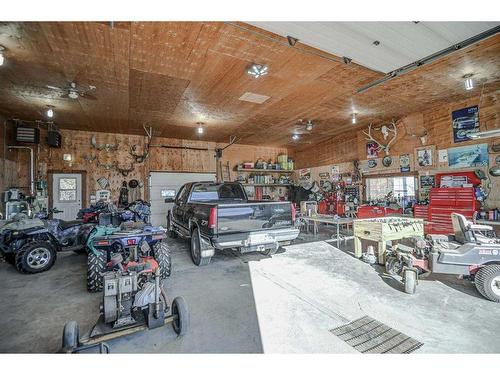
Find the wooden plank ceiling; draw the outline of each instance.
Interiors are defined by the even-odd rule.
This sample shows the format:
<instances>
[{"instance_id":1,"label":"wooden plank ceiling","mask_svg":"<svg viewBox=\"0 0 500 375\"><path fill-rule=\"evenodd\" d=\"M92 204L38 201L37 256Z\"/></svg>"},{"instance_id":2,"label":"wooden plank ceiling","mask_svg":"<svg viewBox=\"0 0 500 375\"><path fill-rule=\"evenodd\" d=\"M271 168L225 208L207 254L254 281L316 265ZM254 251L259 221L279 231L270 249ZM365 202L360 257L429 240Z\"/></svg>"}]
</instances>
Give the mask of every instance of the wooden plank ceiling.
<instances>
[{"instance_id":1,"label":"wooden plank ceiling","mask_svg":"<svg viewBox=\"0 0 500 375\"><path fill-rule=\"evenodd\" d=\"M379 78L381 74L355 64L345 64L337 57L298 43L295 49L285 44L286 39L243 23L199 22L124 22L115 24L87 22L0 23L0 45L5 47L6 63L0 69L0 115L23 119L42 119L47 105L55 106L57 124L62 128L143 135L142 124L154 126L156 135L173 138L196 139L225 142L231 134L242 138L240 142L245 144L303 146L318 142L340 133L421 110L444 103L500 89L500 34L360 94L355 92L358 88ZM47 85L65 87L72 81L84 88L90 85L97 87L92 93L98 100L61 98L61 92L48 89ZM270 73L257 80L245 73L251 63L268 64ZM256 104L237 100L246 91L271 97L264 104ZM464 91L462 75L473 72L475 80L487 83L471 91ZM315 125L313 131L306 132L303 125L297 125L299 119L312 119ZM194 129L198 121L205 122L205 133L200 137ZM358 123L352 126L351 117L353 110L358 113ZM298 143L290 140L294 132L302 133Z\"/></svg>"}]
</instances>

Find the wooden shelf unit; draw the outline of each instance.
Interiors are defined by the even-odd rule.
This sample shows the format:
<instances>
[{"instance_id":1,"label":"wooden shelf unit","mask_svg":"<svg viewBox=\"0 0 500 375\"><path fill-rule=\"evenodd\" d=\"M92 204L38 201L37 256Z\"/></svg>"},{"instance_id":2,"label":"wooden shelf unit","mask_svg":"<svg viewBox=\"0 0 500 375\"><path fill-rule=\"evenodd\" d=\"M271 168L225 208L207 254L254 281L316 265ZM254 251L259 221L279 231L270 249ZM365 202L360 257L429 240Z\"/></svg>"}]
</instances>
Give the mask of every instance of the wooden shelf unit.
<instances>
[{"instance_id":1,"label":"wooden shelf unit","mask_svg":"<svg viewBox=\"0 0 500 375\"><path fill-rule=\"evenodd\" d=\"M239 168L235 171L238 172L257 173L293 173L296 171L292 170L285 170L265 169L251 169Z\"/></svg>"}]
</instances>

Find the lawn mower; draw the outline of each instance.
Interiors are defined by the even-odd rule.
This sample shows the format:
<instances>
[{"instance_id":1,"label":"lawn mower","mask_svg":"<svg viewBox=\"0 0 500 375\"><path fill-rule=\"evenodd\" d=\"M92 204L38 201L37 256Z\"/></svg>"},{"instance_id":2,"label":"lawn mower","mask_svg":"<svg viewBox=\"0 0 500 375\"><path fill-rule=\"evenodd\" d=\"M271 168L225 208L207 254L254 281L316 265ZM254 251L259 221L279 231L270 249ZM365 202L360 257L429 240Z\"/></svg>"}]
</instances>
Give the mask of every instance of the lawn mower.
<instances>
[{"instance_id":1,"label":"lawn mower","mask_svg":"<svg viewBox=\"0 0 500 375\"><path fill-rule=\"evenodd\" d=\"M96 224L85 224L81 220L71 221L66 221L58 219L49 220L38 218L40 217L45 218L49 214L53 212L63 212L52 208L49 213L33 218L29 218L25 215L19 214L12 220L0 228L0 249L4 256L13 263L20 272L29 274L43 272L49 270L53 265L56 259L56 253L60 251L71 251L80 252L85 250L87 237Z\"/></svg>"},{"instance_id":2,"label":"lawn mower","mask_svg":"<svg viewBox=\"0 0 500 375\"><path fill-rule=\"evenodd\" d=\"M425 238L412 238L408 244L399 243L388 250L386 260L386 270L391 275L402 274L405 293L414 294L418 283L418 278L427 277L430 273L441 274L451 274L458 275L473 282L481 295L487 299L496 302L500 302L500 239L495 237L491 226L483 225L477 225L467 220L462 214L452 213L454 236L438 235L429 235Z\"/></svg>"},{"instance_id":3,"label":"lawn mower","mask_svg":"<svg viewBox=\"0 0 500 375\"><path fill-rule=\"evenodd\" d=\"M149 226L143 223L133 222L124 222L119 227L105 226L96 226L89 236L87 242L88 253L87 270L87 288L89 292L97 292L102 290L103 286L103 279L102 274L107 271L118 270L118 264L112 261L116 255L121 255L123 259L123 265L125 268L139 264L150 264L153 269L159 268L160 279L165 279L170 275L171 269L170 252L168 246L163 240L166 236L165 231L161 228Z\"/></svg>"},{"instance_id":4,"label":"lawn mower","mask_svg":"<svg viewBox=\"0 0 500 375\"><path fill-rule=\"evenodd\" d=\"M116 270L105 272L103 276L103 299L100 309L100 315L97 322L87 335L80 337L78 324L74 321L66 322L63 332L61 353L74 353L95 350L108 353L110 348L104 341L132 334L143 330L157 328L171 323L175 332L181 337L188 331L189 319L188 307L183 297L176 297L170 307L163 287L158 264L153 259L143 259L138 262L126 262L121 254L116 253L112 255L111 263Z\"/></svg>"}]
</instances>

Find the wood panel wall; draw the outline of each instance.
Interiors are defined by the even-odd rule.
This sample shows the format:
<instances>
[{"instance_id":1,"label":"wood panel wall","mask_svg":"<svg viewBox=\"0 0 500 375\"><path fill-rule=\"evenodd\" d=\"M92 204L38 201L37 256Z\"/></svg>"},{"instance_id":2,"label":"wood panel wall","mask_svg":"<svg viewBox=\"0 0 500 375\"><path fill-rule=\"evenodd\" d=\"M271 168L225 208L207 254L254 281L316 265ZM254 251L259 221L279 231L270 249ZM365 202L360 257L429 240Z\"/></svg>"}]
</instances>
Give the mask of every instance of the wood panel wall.
<instances>
[{"instance_id":1,"label":"wood panel wall","mask_svg":"<svg viewBox=\"0 0 500 375\"><path fill-rule=\"evenodd\" d=\"M368 171L372 174L378 174L398 171L400 154L410 154L412 161L411 171L415 170L413 158L415 148L421 146L419 138L411 136L411 134L422 134L427 131L427 145L436 145L436 150L481 143L500 144L500 138L494 138L456 143L454 143L451 122L451 112L468 106L479 105L480 126L482 131L500 128L500 89L482 96L475 96L466 100L454 102L431 108L425 111L409 115L398 121L398 136L395 143L390 150L390 154L393 158L393 165L389 168L383 167L379 159L377 167ZM296 164L297 168L316 167L336 164L349 163L353 160L360 160L362 166L366 159L366 137L360 129L359 131L347 132L316 145L295 151ZM500 177L490 177L491 183L490 195L485 203L488 208L500 207ZM449 170L446 165L435 165L439 168L418 173L435 173ZM490 154L490 166L494 165L497 154Z\"/></svg>"},{"instance_id":2,"label":"wood panel wall","mask_svg":"<svg viewBox=\"0 0 500 375\"><path fill-rule=\"evenodd\" d=\"M151 147L149 157L144 163L134 164L134 170L125 177L113 168L108 170L101 166L116 162L120 168L129 168L132 164L133 160L129 152L131 145L137 145L137 152L142 153L146 138L142 136L107 133L95 133L83 131L61 130L63 148L51 148L46 145L46 131L41 129L41 145L35 146L36 174L38 179L46 179L48 172L53 171L67 173L83 170L87 171L86 188L88 195L100 189L97 180L102 177L106 177L109 181L113 199L117 199L122 182L134 179L144 183L145 188L142 189L142 197L148 199L147 180L150 171L209 172L215 172L216 166L214 154L217 147L223 147L227 144L202 141L184 140L169 138L154 137L151 145L158 146L162 145L169 146L204 148L210 151L179 149L171 149L159 147ZM289 152L286 148L263 147L235 144L224 151L222 161L224 165L229 161L232 180L237 175L233 171L238 164L246 161L253 162L258 159L275 161L278 154ZM5 179L5 187L14 186L29 187L28 153L13 150L9 154L11 159L7 162L13 164L8 168L2 168L4 174L13 176ZM95 135L97 144L118 144L118 151L108 151L103 150L99 151L91 147L91 138ZM68 163L63 160L63 154L72 154L72 162ZM12 133L13 127L9 125L7 130ZM96 157L94 161L85 160L90 157ZM27 188L23 189L28 192Z\"/></svg>"}]
</instances>

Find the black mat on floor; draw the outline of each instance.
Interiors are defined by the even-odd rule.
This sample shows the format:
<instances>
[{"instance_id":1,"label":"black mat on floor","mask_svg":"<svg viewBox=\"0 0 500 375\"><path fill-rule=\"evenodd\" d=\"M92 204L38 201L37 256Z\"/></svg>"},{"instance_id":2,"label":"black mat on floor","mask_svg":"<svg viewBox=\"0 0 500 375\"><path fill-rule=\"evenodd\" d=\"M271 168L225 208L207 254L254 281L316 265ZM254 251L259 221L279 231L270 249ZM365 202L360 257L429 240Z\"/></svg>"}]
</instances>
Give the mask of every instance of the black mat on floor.
<instances>
[{"instance_id":1,"label":"black mat on floor","mask_svg":"<svg viewBox=\"0 0 500 375\"><path fill-rule=\"evenodd\" d=\"M362 353L370 353L377 354L386 353L395 354L410 353L420 348L423 344L416 340L376 320L368 316L363 317L329 331L357 350Z\"/></svg>"}]
</instances>

